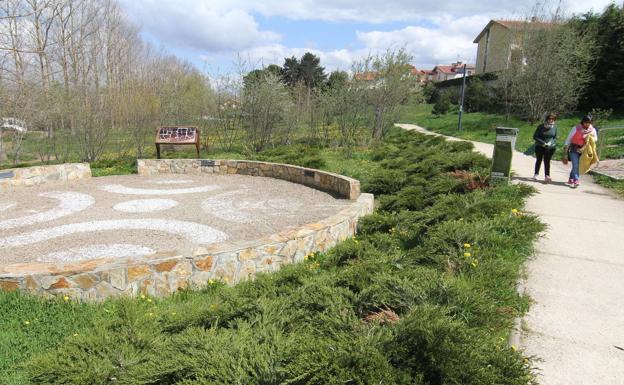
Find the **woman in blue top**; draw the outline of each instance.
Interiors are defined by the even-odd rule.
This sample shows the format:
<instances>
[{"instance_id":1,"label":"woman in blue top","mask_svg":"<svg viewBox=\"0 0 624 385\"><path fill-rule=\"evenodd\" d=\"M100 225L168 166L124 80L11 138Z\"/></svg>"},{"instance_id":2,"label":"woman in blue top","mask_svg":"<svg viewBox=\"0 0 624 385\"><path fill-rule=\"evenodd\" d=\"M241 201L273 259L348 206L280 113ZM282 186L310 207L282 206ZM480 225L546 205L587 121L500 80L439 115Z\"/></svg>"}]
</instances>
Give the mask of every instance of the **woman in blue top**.
<instances>
[{"instance_id":1,"label":"woman in blue top","mask_svg":"<svg viewBox=\"0 0 624 385\"><path fill-rule=\"evenodd\" d=\"M534 179L537 180L542 162L544 163L545 179L545 183L549 183L551 181L550 172L550 161L556 149L556 141L557 135L556 116L553 112L547 115L544 123L538 126L533 136L535 143L535 149L536 159L534 175Z\"/></svg>"}]
</instances>

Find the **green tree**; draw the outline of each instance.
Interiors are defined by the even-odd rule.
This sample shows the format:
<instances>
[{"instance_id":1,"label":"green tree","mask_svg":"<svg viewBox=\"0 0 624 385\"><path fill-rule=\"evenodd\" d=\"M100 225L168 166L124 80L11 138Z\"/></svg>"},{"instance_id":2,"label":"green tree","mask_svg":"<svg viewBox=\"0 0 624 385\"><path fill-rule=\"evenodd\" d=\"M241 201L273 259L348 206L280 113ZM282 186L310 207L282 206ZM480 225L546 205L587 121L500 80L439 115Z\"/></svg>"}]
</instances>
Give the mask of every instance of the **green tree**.
<instances>
[{"instance_id":1,"label":"green tree","mask_svg":"<svg viewBox=\"0 0 624 385\"><path fill-rule=\"evenodd\" d=\"M591 48L590 54L595 61L594 65L591 70L592 78L581 101L581 108L586 111L596 107L606 109L610 108L619 112L624 112L624 8L612 3L600 14L589 13L573 19L571 24L579 34L592 34L596 42Z\"/></svg>"},{"instance_id":2,"label":"green tree","mask_svg":"<svg viewBox=\"0 0 624 385\"><path fill-rule=\"evenodd\" d=\"M329 76L327 82L327 87L330 89L335 89L344 86L349 81L349 77L348 73L344 71L336 70L337 71L332 71Z\"/></svg>"},{"instance_id":3,"label":"green tree","mask_svg":"<svg viewBox=\"0 0 624 385\"><path fill-rule=\"evenodd\" d=\"M491 106L494 102L489 94L488 88L482 80L478 78L474 78L466 85L464 103L465 112L485 112L491 110Z\"/></svg>"},{"instance_id":4,"label":"green tree","mask_svg":"<svg viewBox=\"0 0 624 385\"><path fill-rule=\"evenodd\" d=\"M284 63L281 76L282 81L286 84L290 86L294 86L300 79L300 70L299 61L296 57L292 56L292 57L284 59Z\"/></svg>"},{"instance_id":5,"label":"green tree","mask_svg":"<svg viewBox=\"0 0 624 385\"><path fill-rule=\"evenodd\" d=\"M309 90L313 89L320 85L326 80L327 76L324 72L324 67L320 66L320 58L316 56L309 52L306 52L301 58L299 64L299 70L300 78L305 84Z\"/></svg>"},{"instance_id":6,"label":"green tree","mask_svg":"<svg viewBox=\"0 0 624 385\"><path fill-rule=\"evenodd\" d=\"M431 112L435 115L443 115L449 112L451 104L451 96L449 92L442 92L436 103L435 103Z\"/></svg>"}]
</instances>

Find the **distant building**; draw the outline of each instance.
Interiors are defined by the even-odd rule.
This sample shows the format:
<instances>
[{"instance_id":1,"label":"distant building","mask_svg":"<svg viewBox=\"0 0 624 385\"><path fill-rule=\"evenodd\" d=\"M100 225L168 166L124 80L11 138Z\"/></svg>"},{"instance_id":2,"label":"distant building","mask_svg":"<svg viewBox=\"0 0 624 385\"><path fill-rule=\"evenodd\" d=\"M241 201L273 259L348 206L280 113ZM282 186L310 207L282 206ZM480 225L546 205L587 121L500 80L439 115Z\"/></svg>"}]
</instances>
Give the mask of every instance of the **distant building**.
<instances>
[{"instance_id":1,"label":"distant building","mask_svg":"<svg viewBox=\"0 0 624 385\"><path fill-rule=\"evenodd\" d=\"M477 36L473 42L478 44L477 52L476 73L479 74L503 70L508 68L510 62L516 58L521 61L523 59L517 56L520 55L520 49L522 45L523 33L529 28L545 28L553 24L551 23L538 21L534 18L530 22L513 20L491 20Z\"/></svg>"},{"instance_id":2,"label":"distant building","mask_svg":"<svg viewBox=\"0 0 624 385\"><path fill-rule=\"evenodd\" d=\"M0 123L0 128L7 130L11 130L16 131L22 133L29 131L26 124L23 120L19 119L10 117L4 117L6 118L1 118Z\"/></svg>"},{"instance_id":3,"label":"distant building","mask_svg":"<svg viewBox=\"0 0 624 385\"><path fill-rule=\"evenodd\" d=\"M464 63L460 61L447 65L436 65L431 72L432 81L437 82L458 78L463 77ZM466 76L472 76L475 72L475 66L471 64L466 64Z\"/></svg>"},{"instance_id":4,"label":"distant building","mask_svg":"<svg viewBox=\"0 0 624 385\"><path fill-rule=\"evenodd\" d=\"M408 65L409 70L411 75L416 77L418 82L418 83L423 84L431 80L428 76L428 74L432 72L431 71L425 70L420 70L416 68L416 67L412 65Z\"/></svg>"},{"instance_id":5,"label":"distant building","mask_svg":"<svg viewBox=\"0 0 624 385\"><path fill-rule=\"evenodd\" d=\"M376 79L379 75L380 74L376 72L366 71L367 72L357 73L354 75L354 79L360 81L372 81Z\"/></svg>"}]
</instances>

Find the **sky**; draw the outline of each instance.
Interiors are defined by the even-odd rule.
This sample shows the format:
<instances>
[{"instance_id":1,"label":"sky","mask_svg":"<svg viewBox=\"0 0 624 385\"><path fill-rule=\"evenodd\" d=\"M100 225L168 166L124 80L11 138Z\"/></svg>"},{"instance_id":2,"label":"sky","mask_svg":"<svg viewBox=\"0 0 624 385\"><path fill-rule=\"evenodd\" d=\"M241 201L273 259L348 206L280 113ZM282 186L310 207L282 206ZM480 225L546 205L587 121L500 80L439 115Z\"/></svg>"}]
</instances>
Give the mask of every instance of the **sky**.
<instances>
[{"instance_id":1,"label":"sky","mask_svg":"<svg viewBox=\"0 0 624 385\"><path fill-rule=\"evenodd\" d=\"M293 0L119 0L128 18L140 27L143 38L158 48L191 62L200 70L210 74L236 73L241 63L244 70L275 64L282 65L285 57L300 57L307 51L321 57L321 64L329 72L335 70L349 70L352 63L367 56L403 48L413 57L412 64L421 69L431 69L437 64L448 64L460 60L467 63L475 63L477 46L473 41L490 19L526 19L534 13L536 0L441 0ZM560 2L552 0L540 0L542 12L550 12L559 6L568 15L585 13L591 10L601 12L612 0L592 0Z\"/></svg>"}]
</instances>

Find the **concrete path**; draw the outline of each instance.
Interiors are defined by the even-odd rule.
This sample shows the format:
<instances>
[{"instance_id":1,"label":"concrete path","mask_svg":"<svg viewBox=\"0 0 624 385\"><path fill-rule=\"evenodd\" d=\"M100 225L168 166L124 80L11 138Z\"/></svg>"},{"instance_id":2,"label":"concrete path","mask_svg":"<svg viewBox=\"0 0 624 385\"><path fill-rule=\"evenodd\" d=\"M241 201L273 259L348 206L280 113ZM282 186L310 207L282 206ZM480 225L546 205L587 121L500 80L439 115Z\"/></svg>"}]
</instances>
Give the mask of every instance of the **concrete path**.
<instances>
[{"instance_id":1,"label":"concrete path","mask_svg":"<svg viewBox=\"0 0 624 385\"><path fill-rule=\"evenodd\" d=\"M512 166L515 175L514 180L524 182L537 188L539 193L527 200L527 209L537 214L548 226L546 233L537 243L535 257L528 263L528 278L524 286L534 302L522 323L521 345L526 356L535 356L539 383L545 385L607 385L624 384L624 200L618 198L610 191L594 183L589 175L581 176L581 187L573 189L565 185L570 168L555 160L551 164L552 184L543 184L532 180L535 159L515 151ZM477 151L491 157L494 145L474 142ZM401 128L432 134L423 128L407 124L397 124Z\"/></svg>"}]
</instances>

